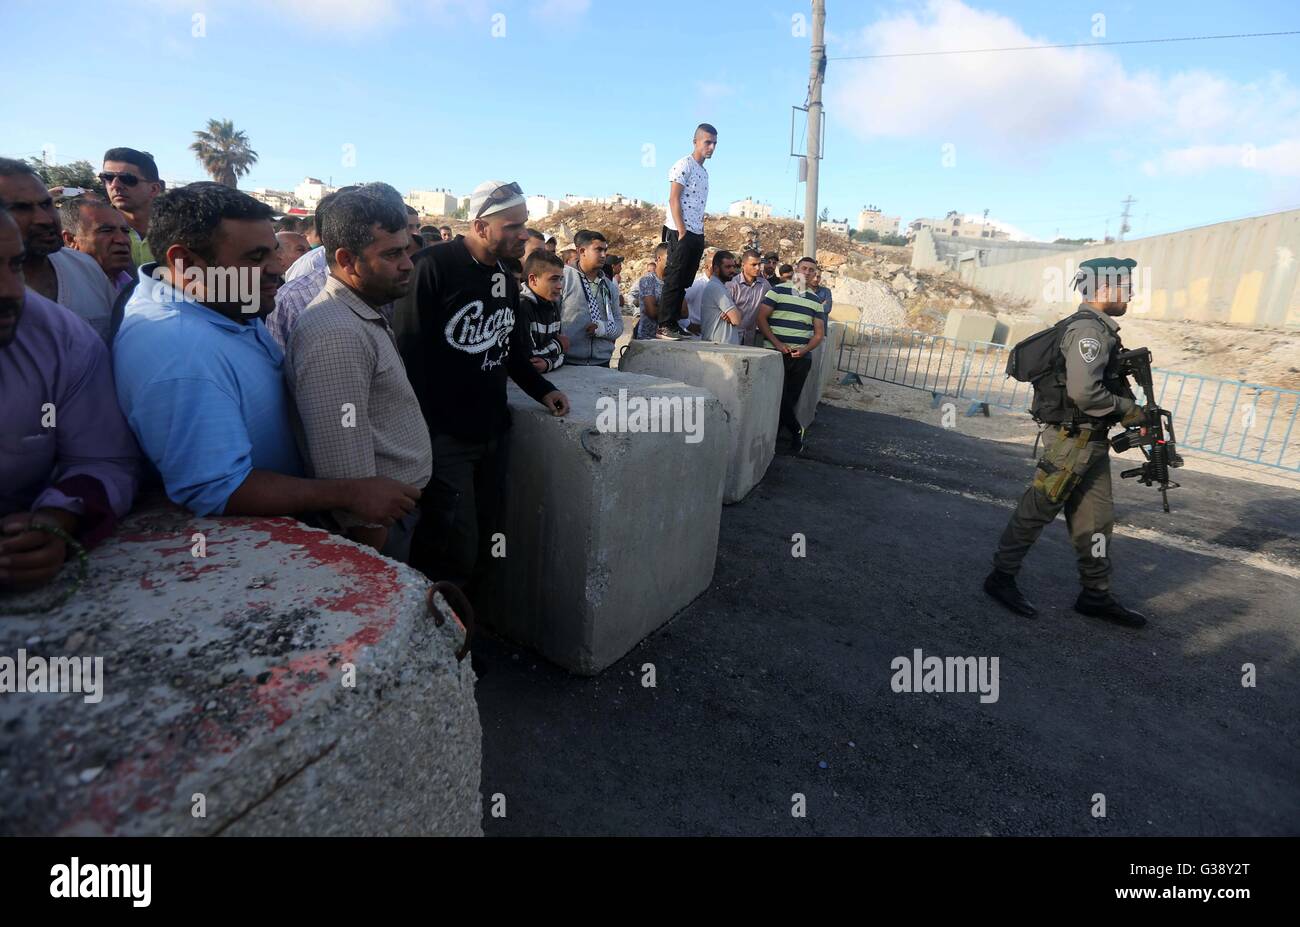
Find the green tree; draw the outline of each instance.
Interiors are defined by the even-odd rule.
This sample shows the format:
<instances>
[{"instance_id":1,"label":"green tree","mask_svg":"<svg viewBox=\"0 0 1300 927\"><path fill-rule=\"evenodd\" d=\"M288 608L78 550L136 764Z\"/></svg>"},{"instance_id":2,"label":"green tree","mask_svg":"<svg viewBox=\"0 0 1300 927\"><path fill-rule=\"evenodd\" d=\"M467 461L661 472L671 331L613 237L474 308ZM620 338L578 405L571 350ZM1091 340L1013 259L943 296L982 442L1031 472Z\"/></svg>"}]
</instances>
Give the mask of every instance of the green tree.
<instances>
[{"instance_id":1,"label":"green tree","mask_svg":"<svg viewBox=\"0 0 1300 927\"><path fill-rule=\"evenodd\" d=\"M206 130L195 131L196 140L190 147L205 170L214 181L232 188L236 188L238 179L249 172L252 165L258 161L258 155L250 146L245 133L235 129L232 121L210 119Z\"/></svg>"},{"instance_id":2,"label":"green tree","mask_svg":"<svg viewBox=\"0 0 1300 927\"><path fill-rule=\"evenodd\" d=\"M824 207L821 211L819 218L819 222L825 222L829 220L829 207Z\"/></svg>"},{"instance_id":3,"label":"green tree","mask_svg":"<svg viewBox=\"0 0 1300 927\"><path fill-rule=\"evenodd\" d=\"M87 161L81 160L62 165L48 164L38 158L32 157L27 159L47 187L77 187L93 191L105 199L106 193L102 184L98 179L96 169Z\"/></svg>"},{"instance_id":4,"label":"green tree","mask_svg":"<svg viewBox=\"0 0 1300 927\"><path fill-rule=\"evenodd\" d=\"M871 243L878 242L880 239L879 233L873 229L868 229L857 232L854 236L854 240Z\"/></svg>"}]
</instances>

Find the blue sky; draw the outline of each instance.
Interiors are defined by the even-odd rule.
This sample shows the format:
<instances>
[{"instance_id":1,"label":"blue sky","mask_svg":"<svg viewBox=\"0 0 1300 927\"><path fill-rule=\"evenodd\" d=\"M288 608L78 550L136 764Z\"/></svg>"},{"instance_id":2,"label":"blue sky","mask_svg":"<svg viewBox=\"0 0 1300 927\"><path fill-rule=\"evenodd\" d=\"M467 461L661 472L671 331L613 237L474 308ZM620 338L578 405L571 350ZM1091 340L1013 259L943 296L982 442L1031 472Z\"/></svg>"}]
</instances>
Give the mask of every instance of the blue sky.
<instances>
[{"instance_id":1,"label":"blue sky","mask_svg":"<svg viewBox=\"0 0 1300 927\"><path fill-rule=\"evenodd\" d=\"M117 0L110 18L103 2L46 1L6 0L6 70L18 91L0 96L0 154L24 156L52 147L57 160L98 159L112 144L150 149L171 181L202 178L188 144L209 117L231 118L249 137L261 160L240 186L290 189L308 175L344 182L384 179L400 189L446 187L462 194L486 178L517 179L529 193L625 194L663 202L669 165L689 150L692 128L703 119L718 125L721 143L711 163L711 212L750 194L788 215L796 205L796 163L789 157L791 106L805 101L809 43L793 23L807 3L655 0ZM835 56L1300 29L1296 5L1266 0L1231 6L1205 2L889 2L828 0L827 141L820 199L838 219L871 202L904 219L990 209L990 216L1036 238L1095 236L1117 229L1121 198L1134 196L1130 238L1300 205L1300 36L1155 45L848 61ZM355 167L343 164L346 145L355 146Z\"/></svg>"}]
</instances>

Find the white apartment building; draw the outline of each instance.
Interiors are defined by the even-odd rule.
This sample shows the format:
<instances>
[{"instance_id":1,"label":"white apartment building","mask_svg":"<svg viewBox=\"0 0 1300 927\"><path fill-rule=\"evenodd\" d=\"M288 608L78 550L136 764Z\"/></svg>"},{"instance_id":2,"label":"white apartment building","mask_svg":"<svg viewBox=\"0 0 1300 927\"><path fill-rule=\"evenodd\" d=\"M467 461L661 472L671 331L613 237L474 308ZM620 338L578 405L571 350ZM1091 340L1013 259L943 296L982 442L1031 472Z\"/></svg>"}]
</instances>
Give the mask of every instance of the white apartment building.
<instances>
[{"instance_id":1,"label":"white apartment building","mask_svg":"<svg viewBox=\"0 0 1300 927\"><path fill-rule=\"evenodd\" d=\"M970 219L955 211L949 211L943 219L919 218L909 223L909 235L914 236L916 232L922 229L929 229L935 237L962 237L1006 240L1010 238L1009 234L998 229L992 223L987 223L981 218Z\"/></svg>"},{"instance_id":2,"label":"white apartment building","mask_svg":"<svg viewBox=\"0 0 1300 927\"><path fill-rule=\"evenodd\" d=\"M314 212L319 202L326 194L333 192L335 188L316 178L308 177L294 189L294 195L308 211Z\"/></svg>"},{"instance_id":3,"label":"white apartment building","mask_svg":"<svg viewBox=\"0 0 1300 927\"><path fill-rule=\"evenodd\" d=\"M842 220L827 220L819 223L819 228L831 232L842 234L847 237L850 230L848 219Z\"/></svg>"},{"instance_id":4,"label":"white apartment building","mask_svg":"<svg viewBox=\"0 0 1300 927\"><path fill-rule=\"evenodd\" d=\"M441 216L453 216L457 210L458 203L457 198L444 188L440 188L433 190L411 190L404 199L409 206L417 210L420 215Z\"/></svg>"},{"instance_id":5,"label":"white apartment building","mask_svg":"<svg viewBox=\"0 0 1300 927\"><path fill-rule=\"evenodd\" d=\"M855 227L858 232L869 230L875 231L879 235L897 235L902 221L900 216L885 216L877 206L865 206L858 215L857 223Z\"/></svg>"},{"instance_id":6,"label":"white apartment building","mask_svg":"<svg viewBox=\"0 0 1300 927\"><path fill-rule=\"evenodd\" d=\"M250 192L250 196L268 205L279 214L287 214L292 208L302 208L298 198L291 192L274 190L266 188L258 188Z\"/></svg>"},{"instance_id":7,"label":"white apartment building","mask_svg":"<svg viewBox=\"0 0 1300 927\"><path fill-rule=\"evenodd\" d=\"M729 216L753 219L769 219L772 215L772 206L768 204L755 201L748 197L746 199L730 203L728 209Z\"/></svg>"},{"instance_id":8,"label":"white apartment building","mask_svg":"<svg viewBox=\"0 0 1300 927\"><path fill-rule=\"evenodd\" d=\"M558 210L556 201L540 194L526 195L526 203L530 220L537 220L545 217Z\"/></svg>"}]
</instances>

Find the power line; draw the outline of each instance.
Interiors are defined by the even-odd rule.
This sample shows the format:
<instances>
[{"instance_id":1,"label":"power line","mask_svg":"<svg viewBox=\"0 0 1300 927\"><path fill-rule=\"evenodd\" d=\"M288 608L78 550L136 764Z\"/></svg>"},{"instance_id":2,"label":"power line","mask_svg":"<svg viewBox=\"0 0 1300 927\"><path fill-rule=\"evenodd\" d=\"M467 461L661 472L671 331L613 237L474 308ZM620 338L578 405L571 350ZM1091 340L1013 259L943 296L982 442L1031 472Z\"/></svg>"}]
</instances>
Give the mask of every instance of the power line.
<instances>
[{"instance_id":1,"label":"power line","mask_svg":"<svg viewBox=\"0 0 1300 927\"><path fill-rule=\"evenodd\" d=\"M1300 35L1300 30L1274 32L1176 37L1135 40L1070 43L943 51L932 51L868 55L834 56L828 60L857 60L952 55L1031 50L1058 49L1184 42L1214 40Z\"/></svg>"}]
</instances>

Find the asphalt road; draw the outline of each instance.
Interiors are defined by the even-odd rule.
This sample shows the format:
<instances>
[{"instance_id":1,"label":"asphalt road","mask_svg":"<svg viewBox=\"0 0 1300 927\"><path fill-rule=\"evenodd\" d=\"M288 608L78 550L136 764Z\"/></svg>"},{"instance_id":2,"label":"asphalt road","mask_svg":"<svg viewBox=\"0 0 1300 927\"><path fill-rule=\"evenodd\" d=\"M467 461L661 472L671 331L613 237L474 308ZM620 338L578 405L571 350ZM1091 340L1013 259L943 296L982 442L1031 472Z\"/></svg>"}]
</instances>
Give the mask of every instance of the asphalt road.
<instances>
[{"instance_id":1,"label":"asphalt road","mask_svg":"<svg viewBox=\"0 0 1300 927\"><path fill-rule=\"evenodd\" d=\"M981 440L904 419L822 405L803 459L779 455L749 499L724 509L715 580L703 596L599 678L575 678L511 644L484 638L476 647L483 674L477 689L484 734L483 791L488 835L560 834L747 835L1191 835L1300 834L1300 498L1293 491L1192 473L1163 514L1155 491L1116 477L1115 592L1151 619L1139 632L1075 614L1076 576L1063 520L1049 527L1026 563L1020 585L1042 614L1035 622L1006 613L980 590L992 548L1032 470L1025 448ZM890 662L918 648L927 656L999 657L999 700L982 704L977 693L896 693ZM807 557L790 555L795 532L806 536ZM1256 687L1242 687L1245 663L1256 667ZM654 664L656 687L640 685L646 663ZM505 796L505 818L490 815L496 793ZM806 816L792 815L796 793L804 795Z\"/></svg>"}]
</instances>

